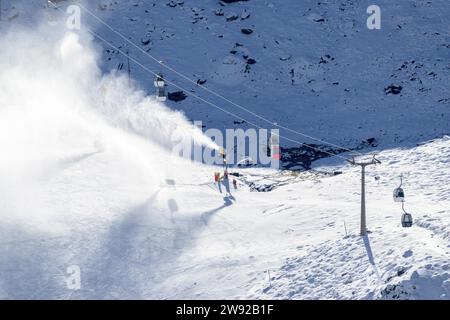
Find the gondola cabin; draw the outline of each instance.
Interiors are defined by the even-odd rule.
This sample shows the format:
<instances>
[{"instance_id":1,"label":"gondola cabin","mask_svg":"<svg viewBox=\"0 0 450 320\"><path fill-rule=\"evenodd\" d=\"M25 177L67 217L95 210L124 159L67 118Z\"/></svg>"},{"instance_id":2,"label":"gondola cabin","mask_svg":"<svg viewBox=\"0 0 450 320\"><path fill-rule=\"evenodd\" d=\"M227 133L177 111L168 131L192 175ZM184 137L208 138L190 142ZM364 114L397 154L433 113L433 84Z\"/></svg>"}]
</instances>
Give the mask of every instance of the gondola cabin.
<instances>
[{"instance_id":1,"label":"gondola cabin","mask_svg":"<svg viewBox=\"0 0 450 320\"><path fill-rule=\"evenodd\" d=\"M165 83L164 78L162 74L158 74L155 79L154 81L154 85L156 90L156 96L157 100L162 102L167 100L167 98L165 92Z\"/></svg>"},{"instance_id":2,"label":"gondola cabin","mask_svg":"<svg viewBox=\"0 0 450 320\"><path fill-rule=\"evenodd\" d=\"M405 194L403 189L399 187L395 189L393 194L394 202L404 202L405 200Z\"/></svg>"},{"instance_id":3,"label":"gondola cabin","mask_svg":"<svg viewBox=\"0 0 450 320\"><path fill-rule=\"evenodd\" d=\"M413 224L413 220L412 215L408 213L404 213L401 219L402 227L411 227Z\"/></svg>"},{"instance_id":4,"label":"gondola cabin","mask_svg":"<svg viewBox=\"0 0 450 320\"><path fill-rule=\"evenodd\" d=\"M281 158L280 141L279 136L278 134L274 134L272 133L269 141L270 155L273 159L280 160Z\"/></svg>"}]
</instances>

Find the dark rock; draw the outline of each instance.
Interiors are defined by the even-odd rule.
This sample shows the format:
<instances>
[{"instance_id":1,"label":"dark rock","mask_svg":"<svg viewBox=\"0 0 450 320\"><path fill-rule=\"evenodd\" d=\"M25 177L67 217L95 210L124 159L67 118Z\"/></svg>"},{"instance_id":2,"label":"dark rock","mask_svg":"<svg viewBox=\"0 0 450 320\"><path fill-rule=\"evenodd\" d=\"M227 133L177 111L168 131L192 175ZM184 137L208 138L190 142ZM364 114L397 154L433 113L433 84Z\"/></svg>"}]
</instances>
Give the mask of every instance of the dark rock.
<instances>
[{"instance_id":1,"label":"dark rock","mask_svg":"<svg viewBox=\"0 0 450 320\"><path fill-rule=\"evenodd\" d=\"M245 10L241 13L241 20L245 20L249 18L250 18L250 13Z\"/></svg>"},{"instance_id":2,"label":"dark rock","mask_svg":"<svg viewBox=\"0 0 450 320\"><path fill-rule=\"evenodd\" d=\"M363 140L360 145L361 148L363 148L367 146L376 147L377 145L376 138L369 138L364 140Z\"/></svg>"},{"instance_id":3,"label":"dark rock","mask_svg":"<svg viewBox=\"0 0 450 320\"><path fill-rule=\"evenodd\" d=\"M179 102L184 100L188 97L187 96L183 91L176 91L178 92L168 93L168 99L175 102Z\"/></svg>"},{"instance_id":4,"label":"dark rock","mask_svg":"<svg viewBox=\"0 0 450 320\"><path fill-rule=\"evenodd\" d=\"M237 20L239 17L237 15L231 14L233 15L230 15L226 17L226 21L230 22L233 21Z\"/></svg>"},{"instance_id":5,"label":"dark rock","mask_svg":"<svg viewBox=\"0 0 450 320\"><path fill-rule=\"evenodd\" d=\"M391 84L391 85L385 88L385 94L387 95L394 94L392 95L397 95L401 93L403 88L402 86L398 86Z\"/></svg>"},{"instance_id":6,"label":"dark rock","mask_svg":"<svg viewBox=\"0 0 450 320\"><path fill-rule=\"evenodd\" d=\"M327 54L323 57L321 57L319 64L326 64L330 62L330 61L334 61L336 59L332 57L328 54Z\"/></svg>"},{"instance_id":7,"label":"dark rock","mask_svg":"<svg viewBox=\"0 0 450 320\"><path fill-rule=\"evenodd\" d=\"M329 157L333 154L340 154L349 150L343 149L332 148L327 146L314 144L307 144L305 143L298 147L285 148L281 147L280 150L282 155L281 161L281 165L283 169L289 169L294 168L300 166L304 168L302 169L308 170L310 169L312 162L320 159Z\"/></svg>"},{"instance_id":8,"label":"dark rock","mask_svg":"<svg viewBox=\"0 0 450 320\"><path fill-rule=\"evenodd\" d=\"M256 63L256 60L251 58L250 58L248 59L247 60L247 64L251 65Z\"/></svg>"},{"instance_id":9,"label":"dark rock","mask_svg":"<svg viewBox=\"0 0 450 320\"><path fill-rule=\"evenodd\" d=\"M184 3L184 1L180 0L176 1L175 0L171 1L168 3L166 5L173 8L177 6L178 5L182 6Z\"/></svg>"},{"instance_id":10,"label":"dark rock","mask_svg":"<svg viewBox=\"0 0 450 320\"><path fill-rule=\"evenodd\" d=\"M245 28L241 29L241 32L246 35L249 35L253 33L253 30L249 28Z\"/></svg>"},{"instance_id":11,"label":"dark rock","mask_svg":"<svg viewBox=\"0 0 450 320\"><path fill-rule=\"evenodd\" d=\"M254 183L250 183L249 185L251 193L252 192L269 192L273 190L276 186L275 185L259 184Z\"/></svg>"},{"instance_id":12,"label":"dark rock","mask_svg":"<svg viewBox=\"0 0 450 320\"><path fill-rule=\"evenodd\" d=\"M403 267L399 267L397 271L397 276L401 276L401 275L405 274L406 270L407 269Z\"/></svg>"},{"instance_id":13,"label":"dark rock","mask_svg":"<svg viewBox=\"0 0 450 320\"><path fill-rule=\"evenodd\" d=\"M150 44L151 40L149 38L145 38L141 40L141 43L145 46L149 44Z\"/></svg>"},{"instance_id":14,"label":"dark rock","mask_svg":"<svg viewBox=\"0 0 450 320\"><path fill-rule=\"evenodd\" d=\"M412 250L408 250L404 252L402 256L405 258L408 258L412 256L413 255L413 251Z\"/></svg>"}]
</instances>

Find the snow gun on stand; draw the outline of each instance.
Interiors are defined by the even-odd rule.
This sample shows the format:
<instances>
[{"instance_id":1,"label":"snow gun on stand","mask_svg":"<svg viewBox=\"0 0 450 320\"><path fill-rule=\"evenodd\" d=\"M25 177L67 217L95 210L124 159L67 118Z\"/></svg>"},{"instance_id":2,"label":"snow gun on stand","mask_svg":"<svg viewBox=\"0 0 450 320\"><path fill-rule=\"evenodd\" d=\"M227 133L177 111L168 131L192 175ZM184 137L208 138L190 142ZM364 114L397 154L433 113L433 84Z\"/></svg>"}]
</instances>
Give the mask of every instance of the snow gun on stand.
<instances>
[{"instance_id":1,"label":"snow gun on stand","mask_svg":"<svg viewBox=\"0 0 450 320\"><path fill-rule=\"evenodd\" d=\"M223 160L223 168L224 172L222 177L221 178L220 172L215 172L214 175L214 179L215 183L217 183L221 181L223 178L223 180L228 179L228 167L226 157L226 153L223 147L219 149L219 154L220 154Z\"/></svg>"},{"instance_id":2,"label":"snow gun on stand","mask_svg":"<svg viewBox=\"0 0 450 320\"><path fill-rule=\"evenodd\" d=\"M222 157L223 161L224 174L223 178L226 179L228 179L228 166L226 157L226 153L224 149L225 148L220 148L219 153Z\"/></svg>"}]
</instances>

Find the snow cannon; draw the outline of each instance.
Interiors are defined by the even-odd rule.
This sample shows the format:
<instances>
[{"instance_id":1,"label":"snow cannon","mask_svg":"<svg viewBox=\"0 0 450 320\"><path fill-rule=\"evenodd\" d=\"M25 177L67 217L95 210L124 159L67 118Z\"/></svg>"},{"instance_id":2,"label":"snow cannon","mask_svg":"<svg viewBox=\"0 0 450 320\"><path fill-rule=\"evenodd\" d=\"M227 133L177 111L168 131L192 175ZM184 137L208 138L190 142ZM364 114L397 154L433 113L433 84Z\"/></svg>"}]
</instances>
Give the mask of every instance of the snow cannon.
<instances>
[{"instance_id":1,"label":"snow cannon","mask_svg":"<svg viewBox=\"0 0 450 320\"><path fill-rule=\"evenodd\" d=\"M223 147L220 147L218 151L220 156L221 156L224 162L225 165L226 161L226 152Z\"/></svg>"}]
</instances>

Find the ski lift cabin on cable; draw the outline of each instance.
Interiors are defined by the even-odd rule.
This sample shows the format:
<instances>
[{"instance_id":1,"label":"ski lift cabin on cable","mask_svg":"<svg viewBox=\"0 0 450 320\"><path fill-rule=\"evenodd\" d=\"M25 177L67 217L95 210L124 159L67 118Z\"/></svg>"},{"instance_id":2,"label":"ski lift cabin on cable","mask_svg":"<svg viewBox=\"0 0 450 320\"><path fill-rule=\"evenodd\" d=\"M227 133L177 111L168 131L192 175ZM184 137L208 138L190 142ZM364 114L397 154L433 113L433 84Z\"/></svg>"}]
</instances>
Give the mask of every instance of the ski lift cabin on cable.
<instances>
[{"instance_id":1,"label":"ski lift cabin on cable","mask_svg":"<svg viewBox=\"0 0 450 320\"><path fill-rule=\"evenodd\" d=\"M402 216L401 222L403 227L412 227L413 221L412 215L408 213L404 213Z\"/></svg>"},{"instance_id":2,"label":"ski lift cabin on cable","mask_svg":"<svg viewBox=\"0 0 450 320\"><path fill-rule=\"evenodd\" d=\"M270 155L273 159L280 160L281 158L280 144L280 140L279 135L272 132L269 141L269 145Z\"/></svg>"},{"instance_id":3,"label":"ski lift cabin on cable","mask_svg":"<svg viewBox=\"0 0 450 320\"><path fill-rule=\"evenodd\" d=\"M403 227L412 227L413 223L413 218L411 214L405 211L404 207L405 201L405 194L403 189L402 188L403 181L403 177L400 177L401 181L400 185L398 188L394 189L394 201L396 202L400 202L402 203L402 207L403 213L401 219L402 228Z\"/></svg>"},{"instance_id":4,"label":"ski lift cabin on cable","mask_svg":"<svg viewBox=\"0 0 450 320\"><path fill-rule=\"evenodd\" d=\"M394 202L404 202L405 200L405 195L404 191L402 187L403 182L403 178L401 176L401 182L399 187L395 189L394 190L393 194Z\"/></svg>"},{"instance_id":5,"label":"ski lift cabin on cable","mask_svg":"<svg viewBox=\"0 0 450 320\"><path fill-rule=\"evenodd\" d=\"M413 221L413 219L411 214L406 212L404 208L404 201L402 204L402 209L404 213L403 212L401 220L402 226L403 227L412 227Z\"/></svg>"},{"instance_id":6,"label":"ski lift cabin on cable","mask_svg":"<svg viewBox=\"0 0 450 320\"><path fill-rule=\"evenodd\" d=\"M163 75L160 72L156 77L154 81L154 85L156 89L156 97L158 101L166 101L167 99L165 92L165 83Z\"/></svg>"},{"instance_id":7,"label":"ski lift cabin on cable","mask_svg":"<svg viewBox=\"0 0 450 320\"><path fill-rule=\"evenodd\" d=\"M402 188L396 188L394 191L394 201L397 202L404 202L405 196L404 192Z\"/></svg>"}]
</instances>

